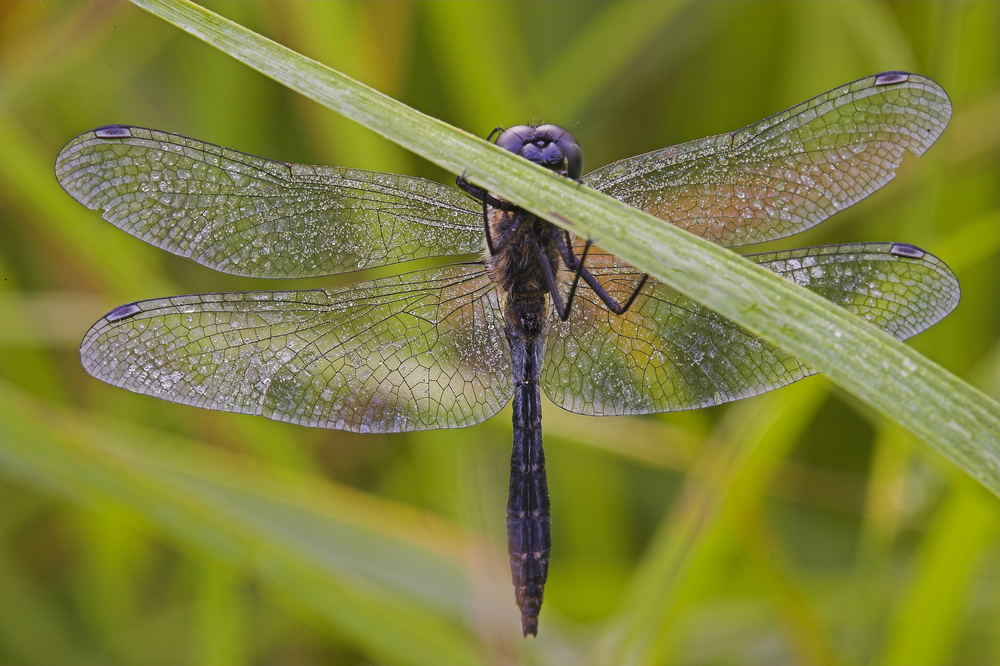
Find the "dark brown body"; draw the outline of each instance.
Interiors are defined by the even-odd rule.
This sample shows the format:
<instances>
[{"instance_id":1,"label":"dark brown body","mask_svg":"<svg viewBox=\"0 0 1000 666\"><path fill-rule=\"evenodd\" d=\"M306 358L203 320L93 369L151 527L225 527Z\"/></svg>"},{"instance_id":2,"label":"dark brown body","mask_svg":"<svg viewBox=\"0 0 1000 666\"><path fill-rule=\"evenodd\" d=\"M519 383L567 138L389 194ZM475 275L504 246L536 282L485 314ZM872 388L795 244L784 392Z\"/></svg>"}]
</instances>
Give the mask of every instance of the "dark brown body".
<instances>
[{"instance_id":1,"label":"dark brown body","mask_svg":"<svg viewBox=\"0 0 1000 666\"><path fill-rule=\"evenodd\" d=\"M539 379L547 324L550 314L549 291L541 262L548 261L554 274L557 269L557 253L552 240L556 227L520 208L509 211L488 208L488 228L495 254L487 246L485 260L488 274L498 286L512 362L513 402L513 442L507 514L508 553L517 602L521 612L523 634L536 634L539 614L547 574L550 548L549 500L546 481L542 441Z\"/></svg>"}]
</instances>

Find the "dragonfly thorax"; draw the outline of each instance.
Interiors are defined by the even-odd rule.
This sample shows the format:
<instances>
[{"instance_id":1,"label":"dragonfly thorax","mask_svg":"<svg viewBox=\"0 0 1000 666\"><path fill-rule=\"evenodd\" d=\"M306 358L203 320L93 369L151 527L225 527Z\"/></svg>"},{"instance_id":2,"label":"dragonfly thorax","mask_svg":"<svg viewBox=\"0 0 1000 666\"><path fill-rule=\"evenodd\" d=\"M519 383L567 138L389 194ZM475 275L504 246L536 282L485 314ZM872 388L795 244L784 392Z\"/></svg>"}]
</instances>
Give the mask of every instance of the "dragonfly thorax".
<instances>
[{"instance_id":1,"label":"dragonfly thorax","mask_svg":"<svg viewBox=\"0 0 1000 666\"><path fill-rule=\"evenodd\" d=\"M511 127L505 130L497 137L496 144L501 147L560 174L576 180L582 173L582 152L576 140L569 131L555 125L547 124L538 126L520 125Z\"/></svg>"},{"instance_id":2,"label":"dragonfly thorax","mask_svg":"<svg viewBox=\"0 0 1000 666\"><path fill-rule=\"evenodd\" d=\"M522 297L544 300L547 289L540 261L546 261L554 272L558 271L558 262L552 236L557 230L553 225L529 212L521 209L507 211L490 207L488 215L488 227L494 246L494 252L485 247L484 258L487 271L499 289L502 297L512 292Z\"/></svg>"}]
</instances>

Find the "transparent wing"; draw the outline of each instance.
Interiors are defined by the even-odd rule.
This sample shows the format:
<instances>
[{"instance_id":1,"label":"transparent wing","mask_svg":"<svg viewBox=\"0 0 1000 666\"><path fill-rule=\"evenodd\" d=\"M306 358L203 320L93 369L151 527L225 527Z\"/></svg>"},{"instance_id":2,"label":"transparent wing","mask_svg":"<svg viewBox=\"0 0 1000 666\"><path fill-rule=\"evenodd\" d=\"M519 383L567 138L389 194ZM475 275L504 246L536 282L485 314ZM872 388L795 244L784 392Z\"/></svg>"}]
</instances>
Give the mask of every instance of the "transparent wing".
<instances>
[{"instance_id":1,"label":"transparent wing","mask_svg":"<svg viewBox=\"0 0 1000 666\"><path fill-rule=\"evenodd\" d=\"M569 321L551 321L542 373L542 385L552 401L570 411L592 415L652 413L705 407L751 396L791 383L814 372L796 359L668 287L650 280L627 312L619 317L610 312L589 288L578 290ZM902 340L935 324L955 307L959 297L958 281L948 267L935 257L909 245L884 243L834 245L752 255L746 257L871 321ZM619 265L616 257L599 251L588 254L588 267L620 302L628 297L641 274L633 268ZM564 270L559 278L567 285L573 276Z\"/></svg>"},{"instance_id":2,"label":"transparent wing","mask_svg":"<svg viewBox=\"0 0 1000 666\"><path fill-rule=\"evenodd\" d=\"M615 162L586 175L582 182L611 196L724 246L738 246L771 240L803 231L874 192L893 178L905 151L921 156L943 131L952 113L949 100L943 89L927 77L899 72L886 72L845 84L794 107L736 131L701 139Z\"/></svg>"},{"instance_id":3,"label":"transparent wing","mask_svg":"<svg viewBox=\"0 0 1000 666\"><path fill-rule=\"evenodd\" d=\"M90 209L99 210L106 221L151 244L222 272L252 277L305 277L335 274L422 257L443 256L479 251L482 246L481 209L457 189L419 178L339 167L297 165L269 160L175 134L137 127L109 126L80 134L62 149L55 163L56 178L68 193Z\"/></svg>"},{"instance_id":4,"label":"transparent wing","mask_svg":"<svg viewBox=\"0 0 1000 666\"><path fill-rule=\"evenodd\" d=\"M481 264L455 264L332 290L200 294L148 300L121 306L104 316L87 333L79 351L86 370L99 379L136 392L199 407L250 414L306 425L364 432L389 432L468 426L494 415L511 397L510 361L495 292Z\"/></svg>"}]
</instances>

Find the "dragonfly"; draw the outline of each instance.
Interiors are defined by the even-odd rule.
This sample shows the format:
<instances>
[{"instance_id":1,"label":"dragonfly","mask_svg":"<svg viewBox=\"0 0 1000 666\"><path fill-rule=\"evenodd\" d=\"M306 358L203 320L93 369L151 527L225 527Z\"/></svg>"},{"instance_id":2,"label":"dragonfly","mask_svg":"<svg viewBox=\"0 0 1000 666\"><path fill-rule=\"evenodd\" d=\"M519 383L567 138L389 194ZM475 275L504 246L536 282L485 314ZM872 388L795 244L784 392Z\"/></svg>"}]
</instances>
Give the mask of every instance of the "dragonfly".
<instances>
[{"instance_id":1,"label":"dragonfly","mask_svg":"<svg viewBox=\"0 0 1000 666\"><path fill-rule=\"evenodd\" d=\"M141 300L113 308L88 330L79 349L84 369L100 380L136 392L196 407L255 415L306 426L381 433L464 427L483 422L512 402L513 440L506 522L509 562L524 636L536 634L551 550L549 501L542 448L541 389L561 409L592 416L646 414L706 407L760 394L815 373L798 359L598 247L459 177L457 188L415 177L333 166L309 166L270 160L169 132L111 124L82 133L61 149L54 168L59 182L72 197L119 228L155 246L225 273L260 278L312 278L445 256L435 265L346 286L301 290L207 293ZM800 233L893 180L905 153L922 155L946 128L952 107L942 87L922 75L892 71L860 78L741 129L630 157L582 175L582 150L571 133L554 125L519 125L491 134L497 146L723 246L740 247ZM958 304L958 281L945 262L911 244L869 242L745 254L745 258L803 286L904 340L940 321Z\"/></svg>"}]
</instances>

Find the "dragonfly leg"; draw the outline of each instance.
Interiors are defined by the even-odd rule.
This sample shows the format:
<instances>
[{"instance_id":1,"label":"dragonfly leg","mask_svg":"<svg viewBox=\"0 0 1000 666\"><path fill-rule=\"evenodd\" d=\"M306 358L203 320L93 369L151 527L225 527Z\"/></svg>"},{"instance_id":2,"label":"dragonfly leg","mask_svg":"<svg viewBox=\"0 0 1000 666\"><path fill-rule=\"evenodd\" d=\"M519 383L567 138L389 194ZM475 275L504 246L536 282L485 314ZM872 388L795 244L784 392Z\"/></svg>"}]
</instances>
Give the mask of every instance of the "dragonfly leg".
<instances>
[{"instance_id":1,"label":"dragonfly leg","mask_svg":"<svg viewBox=\"0 0 1000 666\"><path fill-rule=\"evenodd\" d=\"M566 321L569 317L572 304L590 244L589 240L585 246L582 259L578 263L573 282L564 306L549 258L545 251L539 243L535 243L536 252L545 278L548 289L553 299L554 306L561 320Z\"/></svg>"},{"instance_id":2,"label":"dragonfly leg","mask_svg":"<svg viewBox=\"0 0 1000 666\"><path fill-rule=\"evenodd\" d=\"M631 306L639 294L649 277L648 273L643 273L636 286L624 304L618 311L612 310L615 314L620 315L625 313ZM611 308L610 303L601 295L602 300ZM609 294L608 296L609 300L611 298Z\"/></svg>"},{"instance_id":3,"label":"dragonfly leg","mask_svg":"<svg viewBox=\"0 0 1000 666\"><path fill-rule=\"evenodd\" d=\"M456 186L464 191L477 200L492 207L509 212L519 208L511 203L497 198L491 195L487 190L468 181L464 174L456 177Z\"/></svg>"},{"instance_id":4,"label":"dragonfly leg","mask_svg":"<svg viewBox=\"0 0 1000 666\"><path fill-rule=\"evenodd\" d=\"M489 223L487 205L484 200L481 204L483 227L487 247L491 257L496 255L496 249L494 245Z\"/></svg>"},{"instance_id":5,"label":"dragonfly leg","mask_svg":"<svg viewBox=\"0 0 1000 666\"><path fill-rule=\"evenodd\" d=\"M573 254L569 241L569 233L564 231L555 235L556 246L568 268L576 271L578 276L582 278L607 307L616 315L622 315L630 308L648 279L648 274L643 273L636 286L624 304L620 304L614 297L610 295L600 282L584 265L585 260L591 241L587 240L582 258L578 258Z\"/></svg>"},{"instance_id":6,"label":"dragonfly leg","mask_svg":"<svg viewBox=\"0 0 1000 666\"><path fill-rule=\"evenodd\" d=\"M491 256L496 255L498 247L490 230L487 205L509 212L517 209L517 207L493 197L484 189L474 185L468 181L464 174L456 178L456 185L482 203L482 215L484 232L488 249ZM503 235L499 244L500 249L507 244L510 238L519 228L521 221L521 216L515 216L513 222ZM502 129L497 127L494 132Z\"/></svg>"},{"instance_id":7,"label":"dragonfly leg","mask_svg":"<svg viewBox=\"0 0 1000 666\"><path fill-rule=\"evenodd\" d=\"M572 245L570 234L566 229L553 229L553 237L557 250L568 268L575 271L576 258L571 249Z\"/></svg>"},{"instance_id":8,"label":"dragonfly leg","mask_svg":"<svg viewBox=\"0 0 1000 666\"><path fill-rule=\"evenodd\" d=\"M489 233L486 207L488 202L498 208L503 208L503 206L494 204L504 204L500 200L490 196L484 189L471 184L465 177L467 172L462 172L464 173L456 178L456 185L482 203L483 207L483 219L488 249L493 256L496 253L493 244L491 234ZM488 142L492 142L495 136L503 131L503 127L497 126L489 134L486 139Z\"/></svg>"}]
</instances>

